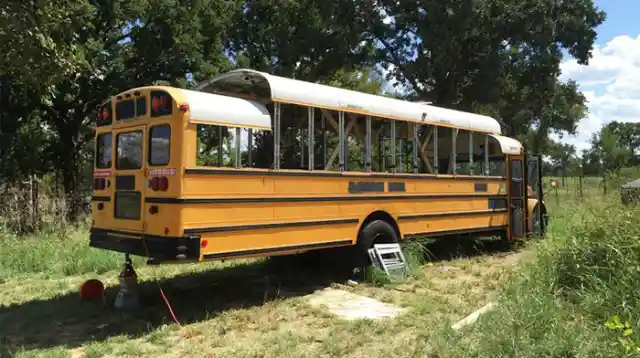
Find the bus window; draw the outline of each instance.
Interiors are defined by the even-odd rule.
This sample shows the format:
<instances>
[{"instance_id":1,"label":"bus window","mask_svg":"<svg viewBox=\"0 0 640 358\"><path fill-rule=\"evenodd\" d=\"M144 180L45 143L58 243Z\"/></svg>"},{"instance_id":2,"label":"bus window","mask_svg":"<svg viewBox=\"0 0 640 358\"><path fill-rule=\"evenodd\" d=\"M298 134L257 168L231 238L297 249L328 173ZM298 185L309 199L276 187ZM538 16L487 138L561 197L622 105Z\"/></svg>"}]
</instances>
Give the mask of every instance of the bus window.
<instances>
[{"instance_id":1,"label":"bus window","mask_svg":"<svg viewBox=\"0 0 640 358\"><path fill-rule=\"evenodd\" d=\"M116 162L116 169L120 170L139 169L142 167L142 151L143 147L142 138L143 136L142 131L132 131L134 132L119 133L117 136L117 145L116 149L117 153Z\"/></svg>"},{"instance_id":2,"label":"bus window","mask_svg":"<svg viewBox=\"0 0 640 358\"><path fill-rule=\"evenodd\" d=\"M156 117L168 115L172 115L173 104L171 96L167 92L163 91L152 91L150 95L151 95L150 104L151 102L151 117Z\"/></svg>"},{"instance_id":3,"label":"bus window","mask_svg":"<svg viewBox=\"0 0 640 358\"><path fill-rule=\"evenodd\" d=\"M345 113L345 138L346 142L345 149L345 170L350 171L364 171L365 165L365 146L366 124L366 117L361 115L356 115Z\"/></svg>"},{"instance_id":4,"label":"bus window","mask_svg":"<svg viewBox=\"0 0 640 358\"><path fill-rule=\"evenodd\" d=\"M371 137L372 162L372 172L387 172L391 171L390 151L390 146L391 130L390 121L374 117L371 119L372 139Z\"/></svg>"},{"instance_id":5,"label":"bus window","mask_svg":"<svg viewBox=\"0 0 640 358\"><path fill-rule=\"evenodd\" d=\"M437 166L437 131L438 127L431 125L418 125L417 134L418 138L417 139L418 171L420 173L436 174Z\"/></svg>"},{"instance_id":6,"label":"bus window","mask_svg":"<svg viewBox=\"0 0 640 358\"><path fill-rule=\"evenodd\" d=\"M413 172L413 134L408 132L413 128L406 122L397 121L395 125L395 171L400 173L407 172Z\"/></svg>"},{"instance_id":7,"label":"bus window","mask_svg":"<svg viewBox=\"0 0 640 358\"><path fill-rule=\"evenodd\" d=\"M111 102L106 102L108 103L103 104L97 114L97 127L102 126L111 125L112 123Z\"/></svg>"},{"instance_id":8,"label":"bus window","mask_svg":"<svg viewBox=\"0 0 640 358\"><path fill-rule=\"evenodd\" d=\"M338 143L339 137L339 114L337 111L322 109L315 109L315 112L320 112L320 125L316 124L315 127L317 131L320 135L313 140L321 152L315 154L314 162L317 168L321 170L339 171L339 147Z\"/></svg>"},{"instance_id":9,"label":"bus window","mask_svg":"<svg viewBox=\"0 0 640 358\"><path fill-rule=\"evenodd\" d=\"M223 167L230 166L230 153L229 148L230 136L229 127L212 125L197 125L197 165L202 166Z\"/></svg>"},{"instance_id":10,"label":"bus window","mask_svg":"<svg viewBox=\"0 0 640 358\"><path fill-rule=\"evenodd\" d=\"M308 108L295 105L281 104L280 127L280 169L307 169L308 157L307 159L308 150L307 146L308 138L308 125L300 125L301 123L308 124Z\"/></svg>"},{"instance_id":11,"label":"bus window","mask_svg":"<svg viewBox=\"0 0 640 358\"><path fill-rule=\"evenodd\" d=\"M149 138L149 164L153 166L161 166L168 165L170 160L171 126L166 124L151 127Z\"/></svg>"},{"instance_id":12,"label":"bus window","mask_svg":"<svg viewBox=\"0 0 640 358\"><path fill-rule=\"evenodd\" d=\"M97 142L95 159L96 161L95 166L99 169L103 169L110 168L112 164L112 135L109 131L109 133L102 133L97 136Z\"/></svg>"},{"instance_id":13,"label":"bus window","mask_svg":"<svg viewBox=\"0 0 640 358\"><path fill-rule=\"evenodd\" d=\"M454 174L455 165L454 156L453 154L455 153L453 149L456 141L455 129L448 127L438 127L437 133L438 137L437 141L438 165L438 174Z\"/></svg>"},{"instance_id":14,"label":"bus window","mask_svg":"<svg viewBox=\"0 0 640 358\"><path fill-rule=\"evenodd\" d=\"M124 100L116 103L116 120L125 120L135 118L135 104L134 100Z\"/></svg>"}]
</instances>

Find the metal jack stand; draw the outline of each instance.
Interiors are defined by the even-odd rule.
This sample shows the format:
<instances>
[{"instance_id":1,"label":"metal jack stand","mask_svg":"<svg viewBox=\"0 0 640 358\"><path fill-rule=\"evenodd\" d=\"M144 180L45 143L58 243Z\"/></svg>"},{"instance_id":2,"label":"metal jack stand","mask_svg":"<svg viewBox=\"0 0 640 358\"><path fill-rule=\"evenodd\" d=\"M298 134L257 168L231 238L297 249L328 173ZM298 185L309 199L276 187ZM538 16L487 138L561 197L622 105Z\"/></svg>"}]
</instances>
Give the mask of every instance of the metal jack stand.
<instances>
[{"instance_id":1,"label":"metal jack stand","mask_svg":"<svg viewBox=\"0 0 640 358\"><path fill-rule=\"evenodd\" d=\"M129 254L125 254L125 262L119 277L120 285L120 289L115 299L114 306L117 309L131 310L139 307L139 304L137 292L137 276L133 268Z\"/></svg>"}]
</instances>

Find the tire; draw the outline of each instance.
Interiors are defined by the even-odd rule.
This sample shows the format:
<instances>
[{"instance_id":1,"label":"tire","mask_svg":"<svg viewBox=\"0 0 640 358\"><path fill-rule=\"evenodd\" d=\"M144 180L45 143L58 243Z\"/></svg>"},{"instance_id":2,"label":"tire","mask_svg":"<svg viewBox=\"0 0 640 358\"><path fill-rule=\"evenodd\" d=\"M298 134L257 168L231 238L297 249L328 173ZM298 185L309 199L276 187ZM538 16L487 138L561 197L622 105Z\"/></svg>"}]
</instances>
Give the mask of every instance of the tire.
<instances>
[{"instance_id":1,"label":"tire","mask_svg":"<svg viewBox=\"0 0 640 358\"><path fill-rule=\"evenodd\" d=\"M354 271L358 271L362 273L367 266L371 265L371 261L369 257L368 250L372 248L375 244L386 243L398 243L399 238L397 233L391 224L383 220L376 220L371 222L362 228L358 236L358 241L355 250L355 264Z\"/></svg>"},{"instance_id":2,"label":"tire","mask_svg":"<svg viewBox=\"0 0 640 358\"><path fill-rule=\"evenodd\" d=\"M532 234L538 237L544 237L546 233L547 221L545 215L540 216L540 206L536 205L533 212L532 221L532 226L531 230Z\"/></svg>"}]
</instances>

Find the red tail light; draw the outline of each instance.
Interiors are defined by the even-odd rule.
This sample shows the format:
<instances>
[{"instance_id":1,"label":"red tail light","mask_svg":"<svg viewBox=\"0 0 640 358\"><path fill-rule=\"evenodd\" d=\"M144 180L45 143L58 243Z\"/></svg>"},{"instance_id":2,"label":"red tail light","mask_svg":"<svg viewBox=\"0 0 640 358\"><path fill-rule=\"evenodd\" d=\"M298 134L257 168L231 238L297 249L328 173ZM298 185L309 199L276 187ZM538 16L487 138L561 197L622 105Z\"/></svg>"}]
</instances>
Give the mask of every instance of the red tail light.
<instances>
[{"instance_id":1,"label":"red tail light","mask_svg":"<svg viewBox=\"0 0 640 358\"><path fill-rule=\"evenodd\" d=\"M153 191L157 191L159 186L159 178L157 177L153 177L150 181L150 185L149 185Z\"/></svg>"},{"instance_id":2,"label":"red tail light","mask_svg":"<svg viewBox=\"0 0 640 358\"><path fill-rule=\"evenodd\" d=\"M153 177L149 182L149 187L154 191L164 191L168 190L168 178L163 176L164 177Z\"/></svg>"},{"instance_id":3,"label":"red tail light","mask_svg":"<svg viewBox=\"0 0 640 358\"><path fill-rule=\"evenodd\" d=\"M98 178L93 180L93 189L96 190L103 190L107 188L107 180L102 178Z\"/></svg>"},{"instance_id":4,"label":"red tail light","mask_svg":"<svg viewBox=\"0 0 640 358\"><path fill-rule=\"evenodd\" d=\"M163 191L167 191L168 189L168 178L163 176L163 177L160 178L159 183L159 190Z\"/></svg>"}]
</instances>

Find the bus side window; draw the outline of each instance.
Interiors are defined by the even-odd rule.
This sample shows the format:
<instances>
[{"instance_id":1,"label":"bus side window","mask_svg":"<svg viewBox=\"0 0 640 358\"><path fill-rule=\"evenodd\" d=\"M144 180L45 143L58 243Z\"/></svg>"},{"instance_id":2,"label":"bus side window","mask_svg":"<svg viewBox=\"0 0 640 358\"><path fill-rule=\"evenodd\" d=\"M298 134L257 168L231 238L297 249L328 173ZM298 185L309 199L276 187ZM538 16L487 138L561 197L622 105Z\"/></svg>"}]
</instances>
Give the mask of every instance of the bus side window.
<instances>
[{"instance_id":1,"label":"bus side window","mask_svg":"<svg viewBox=\"0 0 640 358\"><path fill-rule=\"evenodd\" d=\"M375 117L371 117L371 137L372 167L372 172L391 172L391 167L390 154L391 150L390 146L391 130L390 122L391 121Z\"/></svg>"},{"instance_id":2,"label":"bus side window","mask_svg":"<svg viewBox=\"0 0 640 358\"><path fill-rule=\"evenodd\" d=\"M280 129L280 169L308 169L308 108L301 106L290 104L281 104Z\"/></svg>"},{"instance_id":3,"label":"bus side window","mask_svg":"<svg viewBox=\"0 0 640 358\"><path fill-rule=\"evenodd\" d=\"M224 167L235 168L247 167L254 168L263 168L267 169L271 167L272 158L269 154L273 152L273 137L270 131L257 130L253 129L211 125L197 125L197 149L196 162L198 166Z\"/></svg>"},{"instance_id":4,"label":"bus side window","mask_svg":"<svg viewBox=\"0 0 640 358\"><path fill-rule=\"evenodd\" d=\"M365 171L365 156L366 116L348 113L345 113L345 171L357 171L361 172Z\"/></svg>"},{"instance_id":5,"label":"bus side window","mask_svg":"<svg viewBox=\"0 0 640 358\"><path fill-rule=\"evenodd\" d=\"M438 127L431 125L426 125L417 125L417 152L418 172L420 173L437 174L438 155L437 151Z\"/></svg>"},{"instance_id":6,"label":"bus side window","mask_svg":"<svg viewBox=\"0 0 640 358\"><path fill-rule=\"evenodd\" d=\"M438 133L437 141L438 161L438 174L454 174L454 157L452 154L454 153L454 138L458 138L454 135L456 130L449 127L443 127L439 126L437 131Z\"/></svg>"},{"instance_id":7,"label":"bus side window","mask_svg":"<svg viewBox=\"0 0 640 358\"><path fill-rule=\"evenodd\" d=\"M225 167L233 167L230 157L231 148L229 128L225 126L209 125L199 125L197 127L197 154L196 161L198 166Z\"/></svg>"},{"instance_id":8,"label":"bus side window","mask_svg":"<svg viewBox=\"0 0 640 358\"><path fill-rule=\"evenodd\" d=\"M471 175L483 175L484 157L484 142L485 135L471 131L463 130L459 130L458 136L456 142L457 149L456 154L456 174Z\"/></svg>"}]
</instances>

